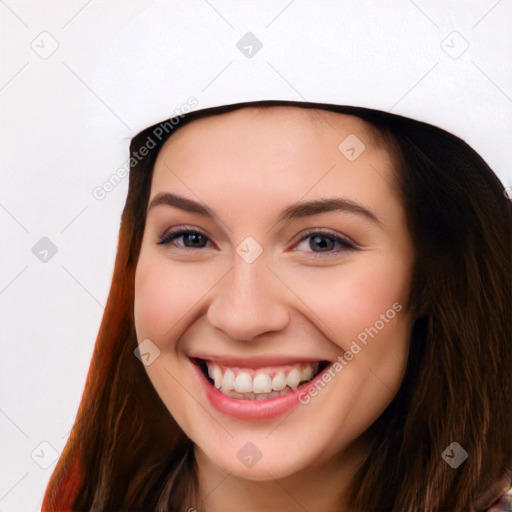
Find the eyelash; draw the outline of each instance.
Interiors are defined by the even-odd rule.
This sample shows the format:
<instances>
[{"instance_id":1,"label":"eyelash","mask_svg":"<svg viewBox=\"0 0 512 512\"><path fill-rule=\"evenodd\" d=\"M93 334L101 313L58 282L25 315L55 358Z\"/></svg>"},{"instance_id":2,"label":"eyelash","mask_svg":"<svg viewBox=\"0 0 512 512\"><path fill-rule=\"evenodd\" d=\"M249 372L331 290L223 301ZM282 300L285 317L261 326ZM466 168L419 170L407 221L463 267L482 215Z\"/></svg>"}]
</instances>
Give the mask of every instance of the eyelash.
<instances>
[{"instance_id":1,"label":"eyelash","mask_svg":"<svg viewBox=\"0 0 512 512\"><path fill-rule=\"evenodd\" d=\"M337 251L304 251L306 252L310 252L316 255L335 254L346 251L355 251L359 249L355 244L333 232L326 230L311 229L306 231L296 245L300 244L309 238L313 238L315 236L325 238L339 244L342 247ZM184 235L199 235L205 237L207 241L211 242L208 236L196 229L180 227L169 231L163 235L157 245L166 245L170 243ZM179 246L182 250L191 251L207 248L205 247L196 247L198 248Z\"/></svg>"}]
</instances>

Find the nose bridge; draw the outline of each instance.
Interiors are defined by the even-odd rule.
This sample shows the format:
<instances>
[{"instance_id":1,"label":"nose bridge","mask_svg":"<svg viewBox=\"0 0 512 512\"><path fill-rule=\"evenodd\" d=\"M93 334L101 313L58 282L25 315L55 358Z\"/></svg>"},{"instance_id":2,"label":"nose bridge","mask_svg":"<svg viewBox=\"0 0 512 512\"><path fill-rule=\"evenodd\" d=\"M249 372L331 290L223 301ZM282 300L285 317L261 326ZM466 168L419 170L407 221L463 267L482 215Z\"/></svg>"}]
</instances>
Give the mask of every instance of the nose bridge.
<instances>
[{"instance_id":1,"label":"nose bridge","mask_svg":"<svg viewBox=\"0 0 512 512\"><path fill-rule=\"evenodd\" d=\"M217 289L208 310L207 317L210 323L235 339L249 340L265 332L278 331L285 328L289 320L289 314L280 289L266 265L264 258L260 257L249 263L238 255L234 254L233 266Z\"/></svg>"}]
</instances>

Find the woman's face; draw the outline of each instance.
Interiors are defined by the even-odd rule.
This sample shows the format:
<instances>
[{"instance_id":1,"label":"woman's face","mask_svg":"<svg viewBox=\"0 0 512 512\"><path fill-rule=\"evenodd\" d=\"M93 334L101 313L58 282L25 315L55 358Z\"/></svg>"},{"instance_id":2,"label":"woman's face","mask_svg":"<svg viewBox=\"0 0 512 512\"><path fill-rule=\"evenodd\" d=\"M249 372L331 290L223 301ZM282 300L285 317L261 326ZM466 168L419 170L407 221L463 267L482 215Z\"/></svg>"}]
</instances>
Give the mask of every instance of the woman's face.
<instances>
[{"instance_id":1,"label":"woman's face","mask_svg":"<svg viewBox=\"0 0 512 512\"><path fill-rule=\"evenodd\" d=\"M171 414L195 445L202 460L242 478L260 480L284 477L333 459L376 420L397 393L405 369L411 320L406 309L414 256L404 210L394 184L392 156L362 120L347 115L288 107L248 108L192 121L169 139L159 153L153 175L146 224L135 279L135 327L149 378Z\"/></svg>"}]
</instances>

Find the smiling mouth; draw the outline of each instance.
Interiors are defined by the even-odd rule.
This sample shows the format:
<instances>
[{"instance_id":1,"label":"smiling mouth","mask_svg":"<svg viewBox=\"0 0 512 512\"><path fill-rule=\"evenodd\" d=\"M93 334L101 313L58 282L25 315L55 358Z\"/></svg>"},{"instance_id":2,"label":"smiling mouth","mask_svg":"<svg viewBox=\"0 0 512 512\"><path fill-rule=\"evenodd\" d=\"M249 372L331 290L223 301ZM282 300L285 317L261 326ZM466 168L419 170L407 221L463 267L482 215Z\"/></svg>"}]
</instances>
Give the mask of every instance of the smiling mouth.
<instances>
[{"instance_id":1,"label":"smiling mouth","mask_svg":"<svg viewBox=\"0 0 512 512\"><path fill-rule=\"evenodd\" d=\"M231 367L220 365L213 361L192 357L191 361L198 366L208 382L220 392L229 397L244 400L264 400L287 394L307 384L327 368L331 363L327 361L306 362L279 366L268 366L256 369L236 367Z\"/></svg>"}]
</instances>

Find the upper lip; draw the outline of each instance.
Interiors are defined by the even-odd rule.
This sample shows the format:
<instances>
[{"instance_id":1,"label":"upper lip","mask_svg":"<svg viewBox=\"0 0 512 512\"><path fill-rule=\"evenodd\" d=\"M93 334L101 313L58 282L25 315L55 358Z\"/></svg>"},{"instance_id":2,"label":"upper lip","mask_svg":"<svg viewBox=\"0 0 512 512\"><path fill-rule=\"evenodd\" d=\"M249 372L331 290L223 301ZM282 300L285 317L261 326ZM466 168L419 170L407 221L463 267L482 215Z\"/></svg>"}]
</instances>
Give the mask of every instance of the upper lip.
<instances>
[{"instance_id":1,"label":"upper lip","mask_svg":"<svg viewBox=\"0 0 512 512\"><path fill-rule=\"evenodd\" d=\"M281 355L265 355L255 356L248 358L237 358L232 356L228 356L204 354L195 354L187 356L191 359L200 359L214 362L222 366L246 368L251 368L255 369L270 366L278 366L291 365L301 363L310 363L327 361L326 359L311 357L312 358Z\"/></svg>"}]
</instances>

